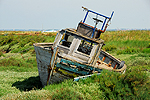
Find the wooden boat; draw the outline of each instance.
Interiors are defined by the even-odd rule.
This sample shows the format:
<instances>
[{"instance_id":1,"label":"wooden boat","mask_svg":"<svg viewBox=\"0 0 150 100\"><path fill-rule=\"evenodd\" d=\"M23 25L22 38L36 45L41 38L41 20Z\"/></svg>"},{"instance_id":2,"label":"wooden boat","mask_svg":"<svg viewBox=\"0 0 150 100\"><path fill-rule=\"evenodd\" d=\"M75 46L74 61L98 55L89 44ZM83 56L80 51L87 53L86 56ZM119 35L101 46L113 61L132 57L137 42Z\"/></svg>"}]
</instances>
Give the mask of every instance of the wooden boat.
<instances>
[{"instance_id":1,"label":"wooden boat","mask_svg":"<svg viewBox=\"0 0 150 100\"><path fill-rule=\"evenodd\" d=\"M77 29L72 29L66 28L68 29L63 29L57 33L54 43L37 43L33 44L35 49L36 55L37 63L40 79L42 83L43 86L57 82L63 81L65 79L73 78L77 80L80 78L87 77L94 73L101 73L102 69L113 70L111 71L121 72L125 72L126 68L125 62L121 61L105 51L101 49L104 44L104 40L100 39L100 34L105 32L109 22L110 21L112 17L114 12L112 12L111 17L108 17L101 14L95 12L84 7L83 7L87 12L85 17L83 21L79 23ZM94 19L96 23L94 27L84 23L89 12L90 12L97 15L95 16L100 16L105 18L104 22L96 18L92 18ZM102 22L102 28L100 29L96 28L98 22Z\"/></svg>"}]
</instances>

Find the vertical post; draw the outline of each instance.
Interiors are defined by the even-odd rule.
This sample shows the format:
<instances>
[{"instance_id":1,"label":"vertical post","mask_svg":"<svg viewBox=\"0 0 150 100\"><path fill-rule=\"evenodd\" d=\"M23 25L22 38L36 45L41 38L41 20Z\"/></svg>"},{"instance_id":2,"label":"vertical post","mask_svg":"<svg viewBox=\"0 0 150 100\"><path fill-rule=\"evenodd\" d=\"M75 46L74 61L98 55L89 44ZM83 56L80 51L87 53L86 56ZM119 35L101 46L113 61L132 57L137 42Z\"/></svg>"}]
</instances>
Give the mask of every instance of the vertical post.
<instances>
[{"instance_id":1,"label":"vertical post","mask_svg":"<svg viewBox=\"0 0 150 100\"><path fill-rule=\"evenodd\" d=\"M59 32L60 33L57 33L55 40L53 44L53 49L55 46L56 48L59 43L63 35L63 34Z\"/></svg>"},{"instance_id":2,"label":"vertical post","mask_svg":"<svg viewBox=\"0 0 150 100\"><path fill-rule=\"evenodd\" d=\"M53 51L50 62L50 67L51 69L49 73L48 73L47 86L49 84L54 70L55 62L57 57L58 49L56 46L53 50Z\"/></svg>"},{"instance_id":3,"label":"vertical post","mask_svg":"<svg viewBox=\"0 0 150 100\"><path fill-rule=\"evenodd\" d=\"M93 32L91 38L93 38L95 32L96 26L95 26L93 30Z\"/></svg>"},{"instance_id":4,"label":"vertical post","mask_svg":"<svg viewBox=\"0 0 150 100\"><path fill-rule=\"evenodd\" d=\"M87 11L87 12L84 19L83 23L84 23L87 17L89 11Z\"/></svg>"},{"instance_id":5,"label":"vertical post","mask_svg":"<svg viewBox=\"0 0 150 100\"><path fill-rule=\"evenodd\" d=\"M113 11L110 18L112 18L114 11Z\"/></svg>"},{"instance_id":6,"label":"vertical post","mask_svg":"<svg viewBox=\"0 0 150 100\"><path fill-rule=\"evenodd\" d=\"M103 25L101 29L102 31L106 22L106 17L103 24Z\"/></svg>"},{"instance_id":7,"label":"vertical post","mask_svg":"<svg viewBox=\"0 0 150 100\"><path fill-rule=\"evenodd\" d=\"M81 42L81 39L79 39L75 37L72 42L71 47L70 45L70 50L68 54L70 55L74 55L73 54L78 48Z\"/></svg>"},{"instance_id":8,"label":"vertical post","mask_svg":"<svg viewBox=\"0 0 150 100\"><path fill-rule=\"evenodd\" d=\"M99 44L98 46L95 42L94 44L89 57L90 57L88 61L88 63L90 63L91 64L94 59L95 55L96 55L96 51L99 47Z\"/></svg>"},{"instance_id":9,"label":"vertical post","mask_svg":"<svg viewBox=\"0 0 150 100\"><path fill-rule=\"evenodd\" d=\"M103 43L99 44L99 48L94 60L93 61L93 68L95 66L97 61L99 57L98 57L100 54L101 49L103 44L101 44Z\"/></svg>"}]
</instances>

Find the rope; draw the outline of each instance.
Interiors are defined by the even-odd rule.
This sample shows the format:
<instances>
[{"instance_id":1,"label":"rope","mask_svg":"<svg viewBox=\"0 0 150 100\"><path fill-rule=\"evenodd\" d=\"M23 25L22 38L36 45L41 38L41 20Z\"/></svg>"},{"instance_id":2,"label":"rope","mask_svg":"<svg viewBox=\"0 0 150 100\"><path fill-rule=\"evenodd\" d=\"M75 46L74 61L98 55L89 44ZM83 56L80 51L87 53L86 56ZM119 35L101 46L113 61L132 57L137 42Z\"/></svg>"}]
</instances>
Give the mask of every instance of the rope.
<instances>
[{"instance_id":1,"label":"rope","mask_svg":"<svg viewBox=\"0 0 150 100\"><path fill-rule=\"evenodd\" d=\"M17 52L17 54L20 53L24 52L31 49L32 48L34 47L29 47L31 48L28 48L22 51ZM0 59L1 60L8 58L12 56L16 55L16 53L11 55Z\"/></svg>"}]
</instances>

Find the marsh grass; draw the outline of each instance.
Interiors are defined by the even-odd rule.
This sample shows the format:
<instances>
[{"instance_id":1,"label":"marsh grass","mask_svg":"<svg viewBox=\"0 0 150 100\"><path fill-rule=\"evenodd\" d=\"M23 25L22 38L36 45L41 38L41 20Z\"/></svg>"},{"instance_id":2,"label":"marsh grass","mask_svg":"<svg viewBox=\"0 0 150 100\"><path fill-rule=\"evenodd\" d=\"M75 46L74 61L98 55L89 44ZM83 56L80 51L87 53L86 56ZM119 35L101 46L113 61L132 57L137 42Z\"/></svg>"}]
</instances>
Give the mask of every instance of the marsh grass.
<instances>
[{"instance_id":1,"label":"marsh grass","mask_svg":"<svg viewBox=\"0 0 150 100\"><path fill-rule=\"evenodd\" d=\"M0 35L0 47L1 45L0 50L2 52L6 52L6 53L10 52L15 53L25 50L27 51L24 51L24 53L28 52L30 50L26 50L27 49L32 47L33 45L33 43L49 42L53 42L55 38L55 36L51 36L47 35L49 36L41 35L34 35L36 36L28 35L9 35L9 34L5 36L4 35Z\"/></svg>"},{"instance_id":2,"label":"marsh grass","mask_svg":"<svg viewBox=\"0 0 150 100\"><path fill-rule=\"evenodd\" d=\"M121 31L107 31L103 34L102 34L100 38L102 38L105 42L114 41L122 41L131 40L146 41L150 41L150 31L148 30L121 30L123 31L119 30Z\"/></svg>"},{"instance_id":3,"label":"marsh grass","mask_svg":"<svg viewBox=\"0 0 150 100\"><path fill-rule=\"evenodd\" d=\"M30 77L37 76L38 74L38 73L33 71L31 72L18 72L10 70L3 70L5 71L0 71L0 80L1 78L0 85L0 96L2 96L6 95L10 93L15 93L13 94L18 93L20 93L20 91L21 90L17 89L17 85L14 83L18 82L22 82L24 84L20 84L20 85L22 88L26 86L30 87L31 84L29 83L31 82L28 82L29 84L26 84L22 81L24 81ZM34 79L33 81L35 81ZM37 85L36 83L35 85Z\"/></svg>"},{"instance_id":4,"label":"marsh grass","mask_svg":"<svg viewBox=\"0 0 150 100\"><path fill-rule=\"evenodd\" d=\"M46 90L50 92L50 94L51 92L50 97L52 100L57 99L62 99L71 100L69 99L77 100L81 99L82 100L82 99L86 100L97 99L101 99L105 98L103 96L103 94L101 90L100 91L98 85L100 84L93 82L92 84L91 81L93 79L88 78L90 79L85 80L90 82L84 83L86 81L73 82L73 80L65 80L67 81L60 83L62 84L56 84L48 86L47 86L43 89Z\"/></svg>"},{"instance_id":5,"label":"marsh grass","mask_svg":"<svg viewBox=\"0 0 150 100\"><path fill-rule=\"evenodd\" d=\"M45 100L50 99L54 100L57 99L63 99L67 100L78 99L90 100L101 99L139 99L137 98L143 99L147 99L150 97L150 93L149 89L150 87L150 83L149 78L145 71L141 71L143 70L141 68L133 67L129 69L126 70L128 71L124 74L116 73L117 72L112 72L105 70L103 70L101 75L97 76L98 75L94 75L91 77L83 80L79 80L79 82L73 82L73 80L67 80L61 83L57 84L50 85L45 87L41 90L34 90L34 87L31 91L27 92L22 92L18 91L14 93L11 93L11 91L8 92L12 94L9 94L5 95L0 99L12 99L10 98L17 99L41 99ZM15 81L13 85L14 90L17 88L21 89L28 88L31 86L25 87L27 84L31 84L32 86L33 81L29 82L31 81L25 82L26 78L23 75L23 78L20 77L19 84L16 82ZM30 80L30 78L26 79L28 80Z\"/></svg>"},{"instance_id":6,"label":"marsh grass","mask_svg":"<svg viewBox=\"0 0 150 100\"><path fill-rule=\"evenodd\" d=\"M125 61L127 66L127 70L125 74L122 74L103 70L100 76L95 75L89 78L83 80L79 80L79 82L73 82L73 80L67 80L61 83L50 85L43 88L41 86L40 80L39 80L36 62L34 49L32 49L23 53L22 56L19 53L12 58L5 59L0 61L0 80L1 78L0 85L0 98L5 100L12 99L25 100L23 99L32 100L45 100L63 99L67 100L74 99L94 100L99 99L138 99L145 100L150 98L150 90L149 92L150 84L150 59L149 61L150 55L149 51L150 45L150 31L142 30L143 31L136 30L138 31L108 31L100 36L105 40L105 44L106 44L103 48L111 54L118 58ZM1 57L11 55L11 53L20 51L18 50L23 50L27 48L32 46L32 43L37 42L53 42L55 38L52 33L45 37L43 33L38 33L41 35L32 35L28 36L24 35L24 36L20 35L15 36L15 34L29 34L26 32L0 32L1 36L0 36L0 51L2 52ZM1 40L2 38L6 38L5 42ZM5 51L9 51L9 53L2 53ZM120 50L121 53L117 54ZM11 37L8 35L11 34ZM35 32L30 32L33 33Z\"/></svg>"},{"instance_id":7,"label":"marsh grass","mask_svg":"<svg viewBox=\"0 0 150 100\"><path fill-rule=\"evenodd\" d=\"M1 50L0 53L0 57L3 56L3 52Z\"/></svg>"},{"instance_id":8,"label":"marsh grass","mask_svg":"<svg viewBox=\"0 0 150 100\"><path fill-rule=\"evenodd\" d=\"M37 71L37 66L36 59L34 58L28 58L24 56L26 58L22 59L24 58L19 59L11 57L11 58L1 60L0 63L0 70L10 70L20 72L36 71Z\"/></svg>"},{"instance_id":9,"label":"marsh grass","mask_svg":"<svg viewBox=\"0 0 150 100\"><path fill-rule=\"evenodd\" d=\"M146 48L141 51L144 53L150 53L150 48Z\"/></svg>"},{"instance_id":10,"label":"marsh grass","mask_svg":"<svg viewBox=\"0 0 150 100\"><path fill-rule=\"evenodd\" d=\"M104 34L101 35L101 37L104 41L105 39L105 44L107 45L103 46L103 49L109 52L114 52L119 55L122 54L132 54L144 52L145 53L149 53L150 51L149 46L150 48L150 31L148 30L141 30L143 31L137 30L134 30L130 31L111 31L111 32L109 31Z\"/></svg>"},{"instance_id":11,"label":"marsh grass","mask_svg":"<svg viewBox=\"0 0 150 100\"><path fill-rule=\"evenodd\" d=\"M27 92L21 92L17 93L13 94L15 93L8 94L0 99L4 100L50 100L49 96L50 98L50 94L49 91L43 90L37 91L39 90L32 90Z\"/></svg>"}]
</instances>

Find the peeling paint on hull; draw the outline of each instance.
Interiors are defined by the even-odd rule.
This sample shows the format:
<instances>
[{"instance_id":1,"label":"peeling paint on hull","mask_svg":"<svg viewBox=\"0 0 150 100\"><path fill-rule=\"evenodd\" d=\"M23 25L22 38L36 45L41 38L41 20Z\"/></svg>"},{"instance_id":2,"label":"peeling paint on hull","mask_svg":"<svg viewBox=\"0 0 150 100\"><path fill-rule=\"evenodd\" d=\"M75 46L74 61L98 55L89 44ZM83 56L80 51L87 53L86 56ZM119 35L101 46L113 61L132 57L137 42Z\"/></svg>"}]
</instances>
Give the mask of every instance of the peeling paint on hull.
<instances>
[{"instance_id":1,"label":"peeling paint on hull","mask_svg":"<svg viewBox=\"0 0 150 100\"><path fill-rule=\"evenodd\" d=\"M53 44L54 43L36 43L35 45L34 43L34 48L36 53L36 57L38 69L39 74L40 78L40 82L41 81L43 86L47 86L46 85L55 83L60 82L66 79L68 79L71 77L67 76L66 76L62 74L58 73L55 70L50 80L49 82L48 80L48 84L47 81L48 79L49 81L50 67L50 61L52 56L52 52L51 48ZM104 53L100 53L100 54L95 66L93 68L89 66L87 65L89 64L85 64L85 65L80 62L77 62L74 60L69 59L70 60L65 60L69 65L72 64L76 66L78 65L81 66L86 67L84 68L94 70L97 71L95 70L96 68L98 73L100 73L100 69L104 69L111 70L119 72L121 72L125 71L126 67L126 65L123 66L122 69L113 69L114 65L112 64L113 67L109 66L108 62L110 62L110 60L115 61L115 63L116 65L120 63L121 61L116 59L116 58L104 51L100 51ZM70 70L70 68L69 71L72 71L74 73L86 75L90 75L89 74L88 70L87 72L83 71L78 71L78 69L74 69ZM68 67L69 68L69 66L67 66L61 63L56 62L56 63L55 67L56 66L63 69L64 67L64 69ZM109 61L105 61L106 58L102 58L102 56L109 57ZM62 59L63 61L64 62L65 57ZM101 60L103 59L104 61ZM65 58L67 59L69 58Z\"/></svg>"},{"instance_id":2,"label":"peeling paint on hull","mask_svg":"<svg viewBox=\"0 0 150 100\"><path fill-rule=\"evenodd\" d=\"M100 35L105 32L110 20L111 20L114 12L113 11L110 17L109 17L83 7L82 8L87 11L84 20L79 23L77 29L68 28L58 31L57 35L56 35L54 43L37 43L33 44L35 49L36 55L37 63L40 79L41 81L43 86L54 83L55 82L59 82L64 80L70 78L69 76L74 77L78 77L74 80L77 80L84 77L88 77L90 76L94 73L101 73L102 69L105 69L118 72L123 72L126 70L126 66L124 61L121 61L114 57L110 54L105 51L101 50L104 45L104 40L100 39ZM96 22L94 26L85 23L88 13L96 14L96 18L93 18L94 22ZM98 29L97 26L100 21L102 23L101 28L102 29ZM102 17L102 19L106 19L103 21L97 18L97 16ZM60 72L68 76L64 76L64 75L58 73L56 72Z\"/></svg>"},{"instance_id":3,"label":"peeling paint on hull","mask_svg":"<svg viewBox=\"0 0 150 100\"><path fill-rule=\"evenodd\" d=\"M50 81L47 83L47 80L49 80L49 76L50 70L49 72L50 66L50 62L52 54L52 52L51 48L53 44L54 43L37 43L33 44L34 46L34 47L36 54L37 65L40 78L40 82L41 81L43 86L46 86L48 84L52 84L55 83L60 82L66 79L68 79L71 77L68 77L59 73L58 73L54 71L53 75L52 76L51 81Z\"/></svg>"}]
</instances>

